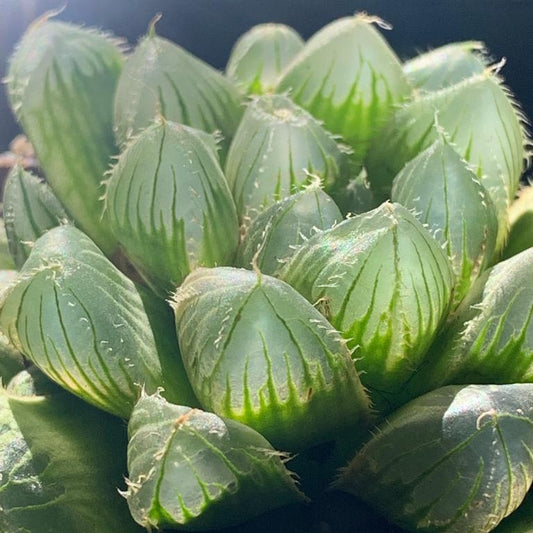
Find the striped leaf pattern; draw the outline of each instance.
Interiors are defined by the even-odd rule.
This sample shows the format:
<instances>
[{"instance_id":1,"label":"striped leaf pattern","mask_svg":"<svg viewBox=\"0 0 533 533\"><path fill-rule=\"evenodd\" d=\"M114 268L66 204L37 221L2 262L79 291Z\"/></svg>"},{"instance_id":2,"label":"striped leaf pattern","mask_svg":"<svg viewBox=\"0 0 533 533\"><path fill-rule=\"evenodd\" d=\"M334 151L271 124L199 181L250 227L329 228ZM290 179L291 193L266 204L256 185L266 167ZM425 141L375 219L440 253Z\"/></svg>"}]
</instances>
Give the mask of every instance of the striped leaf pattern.
<instances>
[{"instance_id":1,"label":"striped leaf pattern","mask_svg":"<svg viewBox=\"0 0 533 533\"><path fill-rule=\"evenodd\" d=\"M252 517L268 510L305 499L283 462L284 456L274 450L264 437L247 426L198 409L170 404L158 395L148 396L143 394L134 410L128 428L130 438L128 452L129 487L126 496L132 515L138 523L148 529L165 527L196 531L225 527Z\"/></svg>"},{"instance_id":2,"label":"striped leaf pattern","mask_svg":"<svg viewBox=\"0 0 533 533\"><path fill-rule=\"evenodd\" d=\"M354 425L367 417L367 399L344 341L316 309L288 285L272 277L241 269L220 267L215 269L198 269L190 275L176 293L173 303L181 352L192 385L203 407L218 414L247 424L261 433L278 448L289 450L302 449L325 438L331 439L341 428ZM344 406L342 411L336 408L339 404Z\"/></svg>"},{"instance_id":3,"label":"striped leaf pattern","mask_svg":"<svg viewBox=\"0 0 533 533\"><path fill-rule=\"evenodd\" d=\"M111 157L116 151L112 126L113 98L123 59L117 44L105 35L62 22L40 20L29 28L11 59L8 75L8 91L12 107L36 151L41 165L53 190L68 212L102 249L108 253L113 252L114 244L107 222L102 222L101 185Z\"/></svg>"},{"instance_id":4,"label":"striped leaf pattern","mask_svg":"<svg viewBox=\"0 0 533 533\"><path fill-rule=\"evenodd\" d=\"M213 151L193 129L159 119L134 140L121 155L107 182L105 205L114 233L125 252L154 290L164 298L180 284L189 271L199 266L210 266L228 264L232 261L238 244L239 230L235 206L225 178Z\"/></svg>"},{"instance_id":5,"label":"striped leaf pattern","mask_svg":"<svg viewBox=\"0 0 533 533\"><path fill-rule=\"evenodd\" d=\"M421 363L430 344L448 311L453 287L453 272L446 256L438 244L410 212L398 204L387 203L372 211L346 220L335 227L308 239L294 254L280 273L280 277L318 307L335 328L339 330L354 353L363 384L369 388L376 408L381 411L389 411L396 401L396 397Z\"/></svg>"}]
</instances>

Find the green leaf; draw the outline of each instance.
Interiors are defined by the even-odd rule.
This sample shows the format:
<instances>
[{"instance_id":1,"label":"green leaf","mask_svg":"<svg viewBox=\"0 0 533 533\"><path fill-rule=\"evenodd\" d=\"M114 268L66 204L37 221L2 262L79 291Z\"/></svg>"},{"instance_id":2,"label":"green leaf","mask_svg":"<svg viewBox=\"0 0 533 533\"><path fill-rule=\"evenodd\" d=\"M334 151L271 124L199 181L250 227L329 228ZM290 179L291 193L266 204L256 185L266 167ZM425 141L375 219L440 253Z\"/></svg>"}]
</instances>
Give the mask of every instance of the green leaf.
<instances>
[{"instance_id":1,"label":"green leaf","mask_svg":"<svg viewBox=\"0 0 533 533\"><path fill-rule=\"evenodd\" d=\"M136 406L129 424L128 466L129 472L127 499L133 518L147 529L167 527L195 531L224 527L244 521L270 509L305 499L283 462L284 456L273 449L264 437L247 426L200 410L168 403L158 395L151 396L143 395Z\"/></svg>"},{"instance_id":2,"label":"green leaf","mask_svg":"<svg viewBox=\"0 0 533 533\"><path fill-rule=\"evenodd\" d=\"M354 494L373 506L393 522L410 531L483 533L491 531L501 520L519 506L530 487L533 477L533 384L514 384L513 385L459 386L444 387L418 398L391 415L377 430L376 434L353 459L336 482L336 487Z\"/></svg>"},{"instance_id":3,"label":"green leaf","mask_svg":"<svg viewBox=\"0 0 533 533\"><path fill-rule=\"evenodd\" d=\"M118 77L122 67L123 57L116 43L103 33L61 22L49 21L46 16L38 20L27 30L10 61L7 83L12 108L35 149L48 181L58 198L78 224L107 254L113 251L114 243L105 218L102 222L101 185L111 157L116 151L112 125L113 100Z\"/></svg>"},{"instance_id":4,"label":"green leaf","mask_svg":"<svg viewBox=\"0 0 533 533\"><path fill-rule=\"evenodd\" d=\"M298 33L290 27L283 24L269 23L253 26L237 40L231 52L226 69L227 76L232 79L248 94L260 94L271 92L275 87L282 72L303 47L304 42Z\"/></svg>"},{"instance_id":5,"label":"green leaf","mask_svg":"<svg viewBox=\"0 0 533 533\"><path fill-rule=\"evenodd\" d=\"M185 367L194 390L203 407L219 415L237 420L250 426L261 433L277 447L291 451L333 439L338 432L366 421L368 414L368 402L345 343L340 336L312 305L282 281L247 270L220 267L213 269L196 269L176 292L172 304L175 310L178 337Z\"/></svg>"},{"instance_id":6,"label":"green leaf","mask_svg":"<svg viewBox=\"0 0 533 533\"><path fill-rule=\"evenodd\" d=\"M386 203L374 210L346 220L335 227L308 239L294 254L280 273L280 277L287 282L318 308L347 341L364 385L369 388L376 410L387 411L396 404L398 395L421 363L449 308L453 284L453 272L446 256L438 244L412 214L400 205Z\"/></svg>"},{"instance_id":7,"label":"green leaf","mask_svg":"<svg viewBox=\"0 0 533 533\"><path fill-rule=\"evenodd\" d=\"M112 171L107 184L105 207L115 236L134 265L154 290L162 297L167 297L191 270L197 267L231 264L238 246L239 230L235 206L225 178L213 151L193 129L160 119L144 130L122 153Z\"/></svg>"},{"instance_id":8,"label":"green leaf","mask_svg":"<svg viewBox=\"0 0 533 533\"><path fill-rule=\"evenodd\" d=\"M334 134L338 134L354 149L353 159L360 168L369 143L393 108L411 93L399 60L386 41L374 27L374 22L383 27L385 23L377 18L360 14L353 17L347 17L336 20L319 30L307 43L285 72L277 88L278 92L289 92L292 99L324 123L325 127Z\"/></svg>"},{"instance_id":9,"label":"green leaf","mask_svg":"<svg viewBox=\"0 0 533 533\"><path fill-rule=\"evenodd\" d=\"M48 230L61 224L71 222L70 218L48 184L24 169L18 165L11 170L6 180L4 191L4 217L10 252L18 269L22 267L28 256L35 241Z\"/></svg>"},{"instance_id":10,"label":"green leaf","mask_svg":"<svg viewBox=\"0 0 533 533\"><path fill-rule=\"evenodd\" d=\"M178 351L158 352L158 343L151 328L144 301L134 284L111 264L89 238L72 226L60 226L45 233L36 243L17 280L3 294L0 316L0 328L18 350L24 353L53 381L92 404L124 418L129 416L143 386L152 393L159 387L164 387L170 399L195 402L184 375ZM174 389L175 383L183 383L183 389ZM174 335L171 326L167 334Z\"/></svg>"},{"instance_id":11,"label":"green leaf","mask_svg":"<svg viewBox=\"0 0 533 533\"><path fill-rule=\"evenodd\" d=\"M502 258L507 259L533 246L533 186L529 185L519 191L518 197L511 205L509 211L509 217L510 229L508 238L502 253Z\"/></svg>"}]
</instances>

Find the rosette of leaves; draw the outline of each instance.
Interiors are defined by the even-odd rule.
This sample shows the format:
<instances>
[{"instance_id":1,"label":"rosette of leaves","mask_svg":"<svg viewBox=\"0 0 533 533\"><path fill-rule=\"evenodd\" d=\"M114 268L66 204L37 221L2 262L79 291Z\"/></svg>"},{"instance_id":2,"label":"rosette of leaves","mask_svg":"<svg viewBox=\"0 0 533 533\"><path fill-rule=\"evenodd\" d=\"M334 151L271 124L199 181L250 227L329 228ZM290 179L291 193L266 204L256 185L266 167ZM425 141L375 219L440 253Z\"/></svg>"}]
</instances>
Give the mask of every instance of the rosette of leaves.
<instances>
[{"instance_id":1,"label":"rosette of leaves","mask_svg":"<svg viewBox=\"0 0 533 533\"><path fill-rule=\"evenodd\" d=\"M35 149L48 181L63 205L84 231L107 253L112 253L115 244L106 221L102 220L101 185L112 155L116 152L112 123L114 94L123 59L119 46L108 35L62 22L48 20L50 15L46 15L28 28L11 59L7 79L8 91L12 108Z\"/></svg>"},{"instance_id":2,"label":"rosette of leaves","mask_svg":"<svg viewBox=\"0 0 533 533\"><path fill-rule=\"evenodd\" d=\"M317 185L312 185L306 189L277 202L258 215L251 223L239 247L235 266L250 268L252 263L263 273L273 275L294 252L297 247L316 232L330 228L343 219L342 215L333 200Z\"/></svg>"},{"instance_id":3,"label":"rosette of leaves","mask_svg":"<svg viewBox=\"0 0 533 533\"><path fill-rule=\"evenodd\" d=\"M394 177L403 169L404 165L437 140L444 133L457 152L468 162L490 195L496 209L499 228L496 247L501 247L508 229L507 211L518 187L526 156L525 145L526 135L521 123L522 117L506 88L495 74L487 70L482 74L471 77L452 86L416 97L393 114L381 131L379 137L370 149L366 164L369 180L378 194L388 196Z\"/></svg>"},{"instance_id":4,"label":"rosette of leaves","mask_svg":"<svg viewBox=\"0 0 533 533\"><path fill-rule=\"evenodd\" d=\"M3 198L4 202L4 212L5 228L8 239L9 249L17 268L21 268L26 260L35 241L46 231L61 224L71 222L70 218L49 185L29 172L26 171L18 164L12 170L6 179Z\"/></svg>"},{"instance_id":5,"label":"rosette of leaves","mask_svg":"<svg viewBox=\"0 0 533 533\"><path fill-rule=\"evenodd\" d=\"M449 309L454 279L449 261L438 243L409 211L398 204L386 203L374 210L348 219L333 228L310 238L297 250L280 273L280 277L316 306L343 336L352 350L362 382L369 390L377 411L388 411L398 402L397 397L422 361Z\"/></svg>"},{"instance_id":6,"label":"rosette of leaves","mask_svg":"<svg viewBox=\"0 0 533 533\"><path fill-rule=\"evenodd\" d=\"M395 106L410 94L410 88L403 73L399 59L379 32L374 28L374 24L389 28L380 18L360 14L336 20L321 29L307 41L303 49L285 71L278 85L278 91L288 92L293 100L323 122L326 128L333 133L340 135L353 150L353 159L357 166L361 166L370 141L376 134L381 124Z\"/></svg>"},{"instance_id":7,"label":"rosette of leaves","mask_svg":"<svg viewBox=\"0 0 533 533\"><path fill-rule=\"evenodd\" d=\"M306 111L295 104L286 95L263 95L252 101L246 111L230 148L225 168L225 173L234 197L238 213L241 218L253 218L265 208L307 186L320 177L327 191L348 179L346 154L331 135Z\"/></svg>"},{"instance_id":8,"label":"rosette of leaves","mask_svg":"<svg viewBox=\"0 0 533 533\"><path fill-rule=\"evenodd\" d=\"M393 414L381 425L373 438L358 452L337 480L336 487L356 495L380 511L391 521L410 531L438 532L445 533L469 531L479 533L489 532L506 516L519 506L529 489L533 478L533 384L513 384L509 385L485 385L449 386L434 391L414 400Z\"/></svg>"},{"instance_id":9,"label":"rosette of leaves","mask_svg":"<svg viewBox=\"0 0 533 533\"><path fill-rule=\"evenodd\" d=\"M184 372L176 343L163 343L160 338L161 332L154 333L147 312L166 303L155 301L155 297L141 292L132 282L116 269L89 238L72 226L60 226L45 233L35 244L17 279L2 295L0 314L0 328L14 346L23 353L53 381L92 404L120 417L128 418L143 385L151 392L162 386L167 396L176 401L195 402ZM174 335L172 321L159 327L167 329L166 335Z\"/></svg>"},{"instance_id":10,"label":"rosette of leaves","mask_svg":"<svg viewBox=\"0 0 533 533\"><path fill-rule=\"evenodd\" d=\"M155 34L156 17L152 23L148 35L143 38L128 59L119 80L115 98L114 119L116 138L120 145L124 145L130 137L150 125L159 113L169 120L183 124L211 133L218 131L222 134L223 156L242 116L242 96L230 80L209 65L174 43Z\"/></svg>"},{"instance_id":11,"label":"rosette of leaves","mask_svg":"<svg viewBox=\"0 0 533 533\"><path fill-rule=\"evenodd\" d=\"M261 94L273 91L283 70L304 46L304 42L298 33L292 28L284 24L268 23L254 26L241 36L236 42L231 52L226 69L226 75L233 80L248 94Z\"/></svg>"},{"instance_id":12,"label":"rosette of leaves","mask_svg":"<svg viewBox=\"0 0 533 533\"><path fill-rule=\"evenodd\" d=\"M502 253L503 260L509 258L533 246L533 186L529 185L519 191L517 199L511 205L509 211L509 217L510 231Z\"/></svg>"},{"instance_id":13,"label":"rosette of leaves","mask_svg":"<svg viewBox=\"0 0 533 533\"><path fill-rule=\"evenodd\" d=\"M163 297L168 296L190 271L198 266L212 266L232 263L238 244L239 230L235 206L227 183L212 148L206 144L196 130L158 118L154 123L133 140L120 156L109 177L105 199L105 207L114 233L125 253L154 290Z\"/></svg>"},{"instance_id":14,"label":"rosette of leaves","mask_svg":"<svg viewBox=\"0 0 533 533\"><path fill-rule=\"evenodd\" d=\"M410 161L394 179L391 195L391 200L411 209L419 219L442 245L451 262L455 275L454 301L457 305L468 291L471 284L488 265L493 256L498 228L495 209L489 195L475 174L443 135L429 147Z\"/></svg>"},{"instance_id":15,"label":"rosette of leaves","mask_svg":"<svg viewBox=\"0 0 533 533\"><path fill-rule=\"evenodd\" d=\"M36 388L27 382L24 387L14 387L8 392L0 387L0 509L0 530L6 532L29 533L54 533L67 530L73 533L93 533L97 531L118 533L142 531L130 517L126 503L115 489L121 484L126 466L126 433L122 421L93 408L65 392L58 390L36 395L30 393ZM25 381L31 380L26 373Z\"/></svg>"},{"instance_id":16,"label":"rosette of leaves","mask_svg":"<svg viewBox=\"0 0 533 533\"><path fill-rule=\"evenodd\" d=\"M415 395L439 386L452 383L512 383L533 382L533 266L533 247L497 264L479 277L454 314L452 320L437 340L423 368L410 385L410 389Z\"/></svg>"},{"instance_id":17,"label":"rosette of leaves","mask_svg":"<svg viewBox=\"0 0 533 533\"><path fill-rule=\"evenodd\" d=\"M267 440L254 430L238 422L221 418L212 413L168 403L158 395L149 396L143 394L133 412L128 428L129 435L128 458L129 481L126 496L131 513L135 520L145 528L167 528L200 531L232 525L284 504L306 500L284 464L285 457L273 449Z\"/></svg>"},{"instance_id":18,"label":"rosette of leaves","mask_svg":"<svg viewBox=\"0 0 533 533\"><path fill-rule=\"evenodd\" d=\"M419 55L404 63L403 70L408 80L412 86L422 91L435 91L457 83L474 75L483 73L488 66L484 43L477 41L454 42L437 48L428 52Z\"/></svg>"},{"instance_id":19,"label":"rosette of leaves","mask_svg":"<svg viewBox=\"0 0 533 533\"><path fill-rule=\"evenodd\" d=\"M246 424L258 431L278 448L291 451L334 439L339 431L366 421L368 413L368 402L345 342L318 311L293 289L282 281L253 271L228 267L198 269L191 273L176 293L172 304L176 318L177 333L185 367L192 386L204 409Z\"/></svg>"}]
</instances>

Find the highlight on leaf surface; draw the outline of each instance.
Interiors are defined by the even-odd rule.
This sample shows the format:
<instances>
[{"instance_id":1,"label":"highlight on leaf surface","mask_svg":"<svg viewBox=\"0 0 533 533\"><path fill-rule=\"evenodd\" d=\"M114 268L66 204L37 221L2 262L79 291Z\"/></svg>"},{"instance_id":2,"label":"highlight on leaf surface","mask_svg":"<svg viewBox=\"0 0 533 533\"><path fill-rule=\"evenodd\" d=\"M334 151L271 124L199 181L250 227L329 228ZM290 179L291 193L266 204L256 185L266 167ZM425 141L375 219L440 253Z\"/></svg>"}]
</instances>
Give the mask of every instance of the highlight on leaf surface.
<instances>
[{"instance_id":1,"label":"highlight on leaf surface","mask_svg":"<svg viewBox=\"0 0 533 533\"><path fill-rule=\"evenodd\" d=\"M218 131L222 134L222 157L226 151L242 116L242 97L231 81L209 65L174 43L157 35L152 31L143 38L127 61L119 80L115 97L114 112L114 123L117 142L123 146L129 139L151 124L159 113L168 120L187 125L211 133Z\"/></svg>"},{"instance_id":2,"label":"highlight on leaf surface","mask_svg":"<svg viewBox=\"0 0 533 533\"><path fill-rule=\"evenodd\" d=\"M198 409L168 403L159 395L150 396L143 394L135 407L129 425L128 465L129 477L126 496L131 513L135 520L144 527L167 528L200 531L237 524L268 510L293 502L305 500L305 496L300 492L291 474L284 465L284 455L274 450L267 440L254 430L244 425Z\"/></svg>"},{"instance_id":3,"label":"highlight on leaf surface","mask_svg":"<svg viewBox=\"0 0 533 533\"><path fill-rule=\"evenodd\" d=\"M230 148L225 168L225 173L234 197L240 219L252 219L265 208L302 189L320 177L326 190L348 180L347 156L331 135L306 111L295 104L286 95L263 95L250 102Z\"/></svg>"},{"instance_id":4,"label":"highlight on leaf surface","mask_svg":"<svg viewBox=\"0 0 533 533\"><path fill-rule=\"evenodd\" d=\"M533 382L533 248L529 248L505 261L499 263L488 270L474 283L470 291L455 312L451 321L436 341L419 375L415 377L409 387L413 396L445 384L454 383L514 383Z\"/></svg>"},{"instance_id":5,"label":"highlight on leaf surface","mask_svg":"<svg viewBox=\"0 0 533 533\"><path fill-rule=\"evenodd\" d=\"M32 25L24 35L10 61L7 82L8 92L12 108L35 149L50 186L68 212L85 232L108 254L113 252L115 244L106 221L102 220L101 185L112 155L116 152L112 124L113 100L119 74L122 68L123 58L117 42L105 34L70 24L51 20L41 20Z\"/></svg>"},{"instance_id":6,"label":"highlight on leaf surface","mask_svg":"<svg viewBox=\"0 0 533 533\"><path fill-rule=\"evenodd\" d=\"M533 384L514 384L510 385L476 385L443 387L414 400L391 415L378 429L375 435L355 456L334 485L359 497L377 509L392 522L410 531L452 533L472 532L486 533L494 529L501 520L519 506L529 489L533 478Z\"/></svg>"},{"instance_id":7,"label":"highlight on leaf surface","mask_svg":"<svg viewBox=\"0 0 533 533\"><path fill-rule=\"evenodd\" d=\"M167 396L174 400L194 401L182 367L177 348L167 352L158 351L159 344L150 325L146 304L134 284L113 266L89 238L72 226L60 226L45 233L36 243L17 279L2 295L0 314L0 328L14 346L23 353L51 379L66 389L92 404L118 416L128 418L142 386L153 392L159 387L165 388Z\"/></svg>"},{"instance_id":8,"label":"highlight on leaf surface","mask_svg":"<svg viewBox=\"0 0 533 533\"><path fill-rule=\"evenodd\" d=\"M275 275L277 271L295 251L297 247L317 232L327 229L342 221L343 217L335 203L317 184L283 199L270 206L257 216L248 227L239 247L236 260L236 266L251 268L252 264L265 274Z\"/></svg>"},{"instance_id":9,"label":"highlight on leaf surface","mask_svg":"<svg viewBox=\"0 0 533 533\"><path fill-rule=\"evenodd\" d=\"M61 224L70 223L71 219L48 184L24 169L17 164L9 173L5 183L3 198L3 212L6 232L8 239L9 250L18 269L22 267L28 256L35 241L48 230Z\"/></svg>"},{"instance_id":10,"label":"highlight on leaf surface","mask_svg":"<svg viewBox=\"0 0 533 533\"><path fill-rule=\"evenodd\" d=\"M73 533L92 533L96 531L120 533L141 531L130 516L126 503L116 491L121 484L126 467L126 431L121 421L91 407L64 391L35 395L19 389L8 392L0 387L0 509L0 530L4 532L37 533L50 533L67 530Z\"/></svg>"},{"instance_id":11,"label":"highlight on leaf surface","mask_svg":"<svg viewBox=\"0 0 533 533\"><path fill-rule=\"evenodd\" d=\"M446 139L442 137L406 164L394 180L390 199L413 211L418 218L441 244L451 262L455 275L454 300L456 306L466 294L471 284L488 265L493 256L498 229L495 209L489 195L474 173Z\"/></svg>"},{"instance_id":12,"label":"highlight on leaf surface","mask_svg":"<svg viewBox=\"0 0 533 533\"><path fill-rule=\"evenodd\" d=\"M403 70L410 84L417 89L423 91L435 91L455 84L474 75L481 74L487 69L488 65L484 43L477 41L465 41L447 44L416 56L404 63Z\"/></svg>"},{"instance_id":13,"label":"highlight on leaf surface","mask_svg":"<svg viewBox=\"0 0 533 533\"><path fill-rule=\"evenodd\" d=\"M135 138L121 154L106 183L105 208L114 234L126 254L155 292L164 298L180 284L189 271L199 266L231 264L238 245L239 231L234 202L224 176L213 151L193 129L159 118Z\"/></svg>"},{"instance_id":14,"label":"highlight on leaf surface","mask_svg":"<svg viewBox=\"0 0 533 533\"><path fill-rule=\"evenodd\" d=\"M375 407L378 411L389 411L396 404L398 395L421 363L449 309L454 279L449 261L437 242L408 210L398 204L385 203L374 210L348 219L333 228L308 239L295 253L280 272L280 277L316 306L346 340L353 353L363 384L368 388Z\"/></svg>"},{"instance_id":15,"label":"highlight on leaf surface","mask_svg":"<svg viewBox=\"0 0 533 533\"><path fill-rule=\"evenodd\" d=\"M285 71L277 88L278 92L289 92L291 99L322 121L329 131L342 136L343 140L354 150L352 158L360 169L370 141L376 134L380 126L395 106L410 94L410 88L403 73L400 61L381 34L374 28L374 24L384 27L385 23L376 17L359 14L336 20L321 29L309 39L302 50Z\"/></svg>"},{"instance_id":16,"label":"highlight on leaf surface","mask_svg":"<svg viewBox=\"0 0 533 533\"><path fill-rule=\"evenodd\" d=\"M271 92L276 86L281 73L285 68L304 46L304 42L298 33L287 25L276 23L267 23L253 26L237 40L230 54L226 68L226 75L233 80L248 94L260 94Z\"/></svg>"},{"instance_id":17,"label":"highlight on leaf surface","mask_svg":"<svg viewBox=\"0 0 533 533\"><path fill-rule=\"evenodd\" d=\"M368 401L345 343L341 337L317 310L287 284L270 276L242 269L221 267L212 269L196 269L176 292L172 305L175 311L178 338L185 367L192 386L204 409L246 424L263 434L276 447L291 451L334 439L341 430L367 423Z\"/></svg>"}]
</instances>

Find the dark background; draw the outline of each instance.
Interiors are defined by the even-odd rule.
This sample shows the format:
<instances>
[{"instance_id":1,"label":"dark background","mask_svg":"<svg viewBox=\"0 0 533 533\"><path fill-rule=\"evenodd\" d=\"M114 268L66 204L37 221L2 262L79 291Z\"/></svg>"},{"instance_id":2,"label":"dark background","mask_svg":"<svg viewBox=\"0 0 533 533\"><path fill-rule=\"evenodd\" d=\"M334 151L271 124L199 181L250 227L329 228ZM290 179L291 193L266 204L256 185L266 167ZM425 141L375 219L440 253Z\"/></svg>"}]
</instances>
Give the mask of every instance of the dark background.
<instances>
[{"instance_id":1,"label":"dark background","mask_svg":"<svg viewBox=\"0 0 533 533\"><path fill-rule=\"evenodd\" d=\"M270 21L282 22L294 27L306 39L323 25L335 18L363 11L380 16L395 27L384 34L401 59L406 59L420 52L454 40L484 40L495 62L504 57L508 60L502 73L527 115L533 118L533 0L225 0L70 0L58 18L64 20L109 30L133 44L145 32L149 22L158 11L164 15L157 27L158 34L169 38L218 68L223 69L232 46L237 37L254 24ZM28 23L45 11L63 5L63 0L0 0L0 75L4 77L7 59ZM9 142L18 130L6 101L3 86L0 92L0 151L5 150Z\"/></svg>"}]
</instances>

